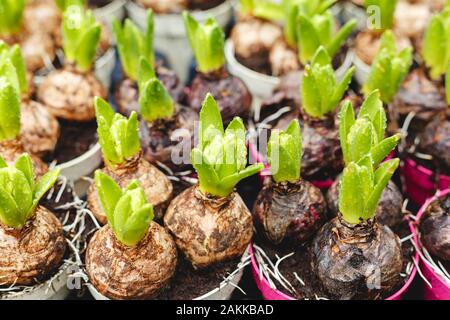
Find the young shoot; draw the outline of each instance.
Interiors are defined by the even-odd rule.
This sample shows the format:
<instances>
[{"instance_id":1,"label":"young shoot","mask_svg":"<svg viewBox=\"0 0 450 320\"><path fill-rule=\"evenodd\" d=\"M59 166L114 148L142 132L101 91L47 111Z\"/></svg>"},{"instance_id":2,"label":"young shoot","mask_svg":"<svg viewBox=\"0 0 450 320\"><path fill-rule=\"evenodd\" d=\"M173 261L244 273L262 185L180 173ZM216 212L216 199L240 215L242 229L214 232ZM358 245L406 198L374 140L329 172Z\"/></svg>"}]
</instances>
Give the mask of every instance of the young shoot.
<instances>
[{"instance_id":1,"label":"young shoot","mask_svg":"<svg viewBox=\"0 0 450 320\"><path fill-rule=\"evenodd\" d=\"M268 0L240 0L240 10L243 14L267 20L274 21L281 21L284 19L284 15L283 8L280 3L278 3Z\"/></svg>"},{"instance_id":2,"label":"young shoot","mask_svg":"<svg viewBox=\"0 0 450 320\"><path fill-rule=\"evenodd\" d=\"M382 31L393 28L394 16L398 0L364 0L364 5L366 9L367 13L369 17L370 29L377 31Z\"/></svg>"},{"instance_id":3,"label":"young shoot","mask_svg":"<svg viewBox=\"0 0 450 320\"><path fill-rule=\"evenodd\" d=\"M6 141L15 139L19 136L20 132L20 102L19 93L16 86L10 82L9 78L4 76L0 76L0 141ZM9 65L13 68L11 64Z\"/></svg>"},{"instance_id":4,"label":"young shoot","mask_svg":"<svg viewBox=\"0 0 450 320\"><path fill-rule=\"evenodd\" d=\"M118 184L110 177L100 171L96 171L95 180L102 206L105 212L109 224L118 241L127 246L132 247L138 244L145 236L148 230L150 224L154 218L153 207L148 201L143 189L136 180L131 181L126 188L122 190Z\"/></svg>"},{"instance_id":5,"label":"young shoot","mask_svg":"<svg viewBox=\"0 0 450 320\"><path fill-rule=\"evenodd\" d=\"M354 109L350 101L345 102L340 112L340 140L345 164L348 165L353 162L357 163L367 155L370 155L374 167L377 167L397 145L400 140L400 133L388 138L384 138L387 124L387 120L383 104L379 96L379 92L376 90L366 98L361 107L357 119L355 119Z\"/></svg>"},{"instance_id":6,"label":"young shoot","mask_svg":"<svg viewBox=\"0 0 450 320\"><path fill-rule=\"evenodd\" d=\"M302 141L301 132L298 120L294 119L289 125L285 131L279 130L273 130L268 145L268 158L272 175L276 183L287 182L295 182L300 179L301 169L302 147Z\"/></svg>"},{"instance_id":7,"label":"young shoot","mask_svg":"<svg viewBox=\"0 0 450 320\"><path fill-rule=\"evenodd\" d=\"M376 167L373 166L371 156L367 155L357 163L353 162L349 163L345 169L340 183L339 204L339 208L345 221L352 224L357 224L374 218L377 206L383 191L399 165L399 160L398 158L387 161Z\"/></svg>"},{"instance_id":8,"label":"young shoot","mask_svg":"<svg viewBox=\"0 0 450 320\"><path fill-rule=\"evenodd\" d=\"M430 70L430 75L433 80L438 80L445 74L450 63L450 6L447 6L442 12L434 16L431 20L425 33L423 47L423 57L426 65Z\"/></svg>"},{"instance_id":9,"label":"young shoot","mask_svg":"<svg viewBox=\"0 0 450 320\"><path fill-rule=\"evenodd\" d=\"M147 10L147 28L145 32L141 30L138 26L128 19L126 19L123 27L117 19L113 23L113 29L121 62L124 70L127 76L134 81L138 81L139 77L140 60L143 56L153 67L155 59L154 56L153 41L154 19L152 10Z\"/></svg>"},{"instance_id":10,"label":"young shoot","mask_svg":"<svg viewBox=\"0 0 450 320\"><path fill-rule=\"evenodd\" d=\"M20 31L22 26L23 18L23 14L26 4L26 0L2 0L0 3L0 35L7 36L14 34Z\"/></svg>"},{"instance_id":11,"label":"young shoot","mask_svg":"<svg viewBox=\"0 0 450 320\"><path fill-rule=\"evenodd\" d=\"M17 84L18 90L21 94L26 94L28 91L28 84L26 74L26 67L25 63L20 46L16 44L10 47L4 42L0 40L0 58L1 70L0 74L4 75L8 77L12 83ZM9 72L13 70L7 70L9 67L9 62L14 67L14 71L15 76Z\"/></svg>"},{"instance_id":12,"label":"young shoot","mask_svg":"<svg viewBox=\"0 0 450 320\"><path fill-rule=\"evenodd\" d=\"M185 25L190 43L195 56L199 71L205 74L216 71L222 68L225 63L224 48L225 36L223 31L214 18L210 17L202 25L194 19L191 14L186 11L183 14Z\"/></svg>"},{"instance_id":13,"label":"young shoot","mask_svg":"<svg viewBox=\"0 0 450 320\"><path fill-rule=\"evenodd\" d=\"M79 71L86 72L90 70L95 59L98 45L100 41L101 31L101 27L94 17L92 11L86 10L81 6L72 5L66 9L63 15L62 29L63 41L63 47L66 60L70 63L74 63Z\"/></svg>"},{"instance_id":14,"label":"young shoot","mask_svg":"<svg viewBox=\"0 0 450 320\"><path fill-rule=\"evenodd\" d=\"M205 194L220 197L225 197L232 193L234 188L239 181L256 173L263 169L263 164L259 163L247 167L246 130L242 120L238 117L234 118L228 126L226 130L224 130L222 119L218 106L212 95L208 94L203 102L200 114L199 141L197 147L192 150L191 156L193 165L198 174L200 190Z\"/></svg>"},{"instance_id":15,"label":"young shoot","mask_svg":"<svg viewBox=\"0 0 450 320\"><path fill-rule=\"evenodd\" d=\"M286 42L293 47L297 46L298 34L297 26L298 22L298 15L301 13L306 16L311 17L317 14L322 14L337 2L337 0L282 0L282 6L284 10L284 21L285 19L284 34Z\"/></svg>"},{"instance_id":16,"label":"young shoot","mask_svg":"<svg viewBox=\"0 0 450 320\"><path fill-rule=\"evenodd\" d=\"M140 144L138 130L139 125L138 122L137 113L133 111L131 114L129 119L119 114L115 113L107 102L97 96L95 99L95 107L98 127L97 131L104 158L107 165L112 166L123 164L137 154L140 150Z\"/></svg>"},{"instance_id":17,"label":"young shoot","mask_svg":"<svg viewBox=\"0 0 450 320\"><path fill-rule=\"evenodd\" d=\"M150 65L146 61L141 59L141 66L139 79L139 87L140 93L139 98L140 110L142 118L148 123L150 123L156 120L165 119L169 119L174 115L175 109L175 104L172 98L163 84L159 79L157 79Z\"/></svg>"},{"instance_id":18,"label":"young shoot","mask_svg":"<svg viewBox=\"0 0 450 320\"><path fill-rule=\"evenodd\" d=\"M322 46L326 49L330 57L334 57L338 52L355 27L357 23L355 19L348 21L343 27L336 31L336 24L333 16L331 12L328 10L321 14L316 14L312 16L308 16L300 11L297 20L297 31L299 58L303 65L305 65L310 62L318 48Z\"/></svg>"},{"instance_id":19,"label":"young shoot","mask_svg":"<svg viewBox=\"0 0 450 320\"><path fill-rule=\"evenodd\" d=\"M368 95L376 89L380 92L382 101L387 104L391 102L396 94L408 73L413 61L413 55L412 48L409 47L404 49L398 53L396 46L395 37L391 30L387 30L382 34L380 50L375 58L368 78L364 85L362 90L365 95Z\"/></svg>"},{"instance_id":20,"label":"young shoot","mask_svg":"<svg viewBox=\"0 0 450 320\"><path fill-rule=\"evenodd\" d=\"M50 171L40 178L36 183L32 162L28 154L24 154L16 160L15 166L8 166L5 160L0 156L0 223L11 228L20 229L24 226L28 219L31 218L40 200L49 189L53 186L60 174L60 169Z\"/></svg>"},{"instance_id":21,"label":"young shoot","mask_svg":"<svg viewBox=\"0 0 450 320\"><path fill-rule=\"evenodd\" d=\"M325 48L321 46L319 47L312 60L311 65L306 66L301 86L302 105L307 114L312 117L319 118L323 117L326 114L335 110L345 93L351 81L354 71L354 67L350 68L346 73L342 81L338 83L331 63L331 59Z\"/></svg>"}]
</instances>

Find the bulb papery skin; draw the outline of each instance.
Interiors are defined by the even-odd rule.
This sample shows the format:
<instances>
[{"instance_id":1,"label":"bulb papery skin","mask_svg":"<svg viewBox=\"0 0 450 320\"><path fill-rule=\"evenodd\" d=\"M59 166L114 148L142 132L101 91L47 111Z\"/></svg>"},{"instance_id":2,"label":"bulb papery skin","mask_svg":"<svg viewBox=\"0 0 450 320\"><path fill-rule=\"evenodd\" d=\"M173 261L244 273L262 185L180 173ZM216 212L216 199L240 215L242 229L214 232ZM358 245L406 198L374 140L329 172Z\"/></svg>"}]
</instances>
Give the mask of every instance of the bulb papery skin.
<instances>
[{"instance_id":1,"label":"bulb papery skin","mask_svg":"<svg viewBox=\"0 0 450 320\"><path fill-rule=\"evenodd\" d=\"M0 154L4 159L9 166L14 166L16 161L23 153L28 151L25 149L21 138L17 138L17 139L5 141L0 141ZM34 172L36 177L40 177L45 174L48 170L48 166L41 159L34 155L30 153L30 157L32 161Z\"/></svg>"},{"instance_id":2,"label":"bulb papery skin","mask_svg":"<svg viewBox=\"0 0 450 320\"><path fill-rule=\"evenodd\" d=\"M400 282L403 262L400 239L386 226L382 226L373 220L369 220L356 225L347 223L340 215L324 225L313 241L311 249L312 259L312 270L318 277L321 283L332 299L346 300L355 299L367 299L371 300L382 299L389 295Z\"/></svg>"},{"instance_id":3,"label":"bulb papery skin","mask_svg":"<svg viewBox=\"0 0 450 320\"><path fill-rule=\"evenodd\" d=\"M83 122L95 119L95 114L94 99L96 96L105 99L107 94L105 89L92 72L81 73L70 67L54 71L47 77L38 90L38 98L41 103L45 105L51 114L58 118L70 121L78 121Z\"/></svg>"},{"instance_id":4,"label":"bulb papery skin","mask_svg":"<svg viewBox=\"0 0 450 320\"><path fill-rule=\"evenodd\" d=\"M66 244L61 224L57 217L47 209L41 206L38 206L35 213L21 230L10 228L0 225L0 279L2 286L28 285L32 285L49 278L52 272L56 270L61 264L64 254L66 248Z\"/></svg>"},{"instance_id":5,"label":"bulb papery skin","mask_svg":"<svg viewBox=\"0 0 450 320\"><path fill-rule=\"evenodd\" d=\"M187 102L195 111L199 112L201 108L203 100L208 93L211 93L217 102L221 113L224 124L227 125L234 117L238 116L244 119L248 118L250 114L252 103L252 96L248 88L242 80L229 74L224 68L207 74L199 73L197 75L193 81L190 89L187 94Z\"/></svg>"},{"instance_id":6,"label":"bulb papery skin","mask_svg":"<svg viewBox=\"0 0 450 320\"><path fill-rule=\"evenodd\" d=\"M169 179L159 170L144 159L140 153L132 159L121 165L115 166L107 166L101 171L114 179L124 189L132 180L137 179L144 190L149 202L152 204L156 221L161 221L166 210L173 195L173 188ZM103 225L107 223L107 218L100 201L96 184L92 183L88 191L88 206L98 221Z\"/></svg>"},{"instance_id":7,"label":"bulb papery skin","mask_svg":"<svg viewBox=\"0 0 450 320\"><path fill-rule=\"evenodd\" d=\"M56 118L41 104L33 100L29 100L22 103L21 110L21 138L25 148L27 151L40 157L52 152L55 148L60 134L60 127Z\"/></svg>"},{"instance_id":8,"label":"bulb papery skin","mask_svg":"<svg viewBox=\"0 0 450 320\"><path fill-rule=\"evenodd\" d=\"M194 268L200 269L208 267L218 263L242 256L250 243L253 233L253 226L251 214L238 194L234 192L225 198L220 198L204 195L197 186L193 186L182 193L171 202L164 218L164 224L173 236L178 247L192 264Z\"/></svg>"},{"instance_id":9,"label":"bulb papery skin","mask_svg":"<svg viewBox=\"0 0 450 320\"><path fill-rule=\"evenodd\" d=\"M445 261L450 261L450 194L441 198L434 200L426 209L423 216L421 218L419 223L420 239L425 248L433 255Z\"/></svg>"},{"instance_id":10,"label":"bulb papery skin","mask_svg":"<svg viewBox=\"0 0 450 320\"><path fill-rule=\"evenodd\" d=\"M256 229L262 233L268 240L277 245L283 243L294 246L303 244L315 234L327 220L325 200L320 190L307 181L301 180L292 183L288 182L276 183L270 178L266 178L264 186L258 195L256 202L253 209L253 217Z\"/></svg>"},{"instance_id":11,"label":"bulb papery skin","mask_svg":"<svg viewBox=\"0 0 450 320\"><path fill-rule=\"evenodd\" d=\"M390 181L382 194L376 210L376 218L378 223L385 225L391 228L397 226L403 222L405 217L404 213L402 212L403 200L402 194L396 185L391 181ZM340 175L335 181L328 191L326 197L330 213L335 216L339 213L339 182L341 179Z\"/></svg>"},{"instance_id":12,"label":"bulb papery skin","mask_svg":"<svg viewBox=\"0 0 450 320\"><path fill-rule=\"evenodd\" d=\"M90 242L86 254L86 268L90 281L99 293L111 299L126 300L141 300L154 298L169 285L171 279L175 272L177 263L177 251L174 241L165 229L155 222L151 222L148 232L139 243L131 247L125 246L118 241L109 225L103 227L95 233Z\"/></svg>"}]
</instances>

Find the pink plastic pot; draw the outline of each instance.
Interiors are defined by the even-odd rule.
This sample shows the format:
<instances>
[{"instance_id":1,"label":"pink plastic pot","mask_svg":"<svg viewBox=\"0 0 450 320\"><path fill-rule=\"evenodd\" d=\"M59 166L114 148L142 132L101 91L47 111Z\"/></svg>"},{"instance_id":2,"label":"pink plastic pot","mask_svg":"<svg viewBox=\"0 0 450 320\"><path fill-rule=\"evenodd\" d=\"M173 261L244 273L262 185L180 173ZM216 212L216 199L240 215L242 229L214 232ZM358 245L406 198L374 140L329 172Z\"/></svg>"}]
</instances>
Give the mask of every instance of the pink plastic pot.
<instances>
[{"instance_id":1,"label":"pink plastic pot","mask_svg":"<svg viewBox=\"0 0 450 320\"><path fill-rule=\"evenodd\" d=\"M253 159L257 162L264 163L265 167L259 174L260 180L262 184L264 180L267 176L271 176L270 168L269 164L264 162L264 159L260 153L258 152L256 147L251 143L250 142L248 146L251 153ZM329 179L328 180L316 181L311 181L311 183L315 186L320 189L327 189L331 187L334 181L335 180Z\"/></svg>"},{"instance_id":2,"label":"pink plastic pot","mask_svg":"<svg viewBox=\"0 0 450 320\"><path fill-rule=\"evenodd\" d=\"M428 281L431 285L431 287L424 283L424 298L427 300L450 300L450 286L426 263L421 256L420 263L420 267L423 274ZM419 211L417 215L418 221L422 216L425 210L429 205L433 201L438 198L446 195L450 193L450 189L442 191L438 191L435 196L428 199L422 206ZM422 247L418 236L415 240L418 248Z\"/></svg>"},{"instance_id":3,"label":"pink plastic pot","mask_svg":"<svg viewBox=\"0 0 450 320\"><path fill-rule=\"evenodd\" d=\"M434 175L432 171L418 164L410 158L407 158L404 162L402 169L402 173L404 180L407 195L411 200L420 205L424 203L429 198L433 196L437 190L434 180ZM450 176L440 175L438 182L438 190L444 190L450 187Z\"/></svg>"},{"instance_id":4,"label":"pink plastic pot","mask_svg":"<svg viewBox=\"0 0 450 320\"><path fill-rule=\"evenodd\" d=\"M264 299L267 300L294 300L296 299L276 289L272 289L268 281L262 276L261 276L258 264L254 256L253 244L251 244L250 248L251 264L252 272L254 280ZM405 296L409 289L416 275L417 271L415 265L412 270L408 279L402 288L394 294L385 300L401 300ZM415 241L417 241L417 235L415 226L410 222L410 229L413 235ZM413 258L417 264L419 260L419 255L417 252Z\"/></svg>"}]
</instances>

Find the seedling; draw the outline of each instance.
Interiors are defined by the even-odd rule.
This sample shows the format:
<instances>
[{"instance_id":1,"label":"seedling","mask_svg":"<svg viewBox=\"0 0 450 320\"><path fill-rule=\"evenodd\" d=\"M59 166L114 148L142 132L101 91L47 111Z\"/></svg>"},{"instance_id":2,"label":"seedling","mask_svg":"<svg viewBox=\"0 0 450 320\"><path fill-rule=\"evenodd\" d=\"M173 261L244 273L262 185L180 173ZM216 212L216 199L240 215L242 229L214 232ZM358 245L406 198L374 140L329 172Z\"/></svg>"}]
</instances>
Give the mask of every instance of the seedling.
<instances>
[{"instance_id":1,"label":"seedling","mask_svg":"<svg viewBox=\"0 0 450 320\"><path fill-rule=\"evenodd\" d=\"M308 16L301 12L299 12L297 24L297 30L299 58L301 62L305 65L310 62L318 48L322 46L326 49L330 57L334 57L338 52L355 27L357 22L353 19L348 22L337 32L336 31L334 17L330 11L326 11L321 14L316 14L312 16Z\"/></svg>"},{"instance_id":2,"label":"seedling","mask_svg":"<svg viewBox=\"0 0 450 320\"><path fill-rule=\"evenodd\" d=\"M219 197L225 197L232 193L234 188L238 182L258 172L263 169L263 164L260 163L247 166L246 130L241 118L236 118L229 124L226 130L224 130L221 116L217 104L212 95L208 94L204 100L200 114L200 121L199 144L192 151L192 162L194 167L198 174L200 190L204 193Z\"/></svg>"},{"instance_id":3,"label":"seedling","mask_svg":"<svg viewBox=\"0 0 450 320\"><path fill-rule=\"evenodd\" d=\"M398 53L396 46L394 34L390 30L386 30L382 36L380 50L375 58L368 78L363 87L363 92L366 96L376 89L380 91L382 101L387 104L391 102L396 94L407 75L412 64L413 60L412 48L409 47L402 50Z\"/></svg>"},{"instance_id":4,"label":"seedling","mask_svg":"<svg viewBox=\"0 0 450 320\"><path fill-rule=\"evenodd\" d=\"M113 29L117 44L117 46L122 65L127 76L134 81L138 81L139 78L140 62L141 57L147 60L150 65L153 66L155 61L153 46L153 36L154 24L153 11L148 9L147 14L147 27L145 32L141 30L131 20L126 19L123 27L118 20L115 20L113 24Z\"/></svg>"},{"instance_id":5,"label":"seedling","mask_svg":"<svg viewBox=\"0 0 450 320\"><path fill-rule=\"evenodd\" d=\"M314 56L310 65L305 67L305 73L301 85L302 105L305 111L312 117L320 118L335 109L344 95L351 81L352 76L354 72L354 67L349 69L344 76L343 80L339 84L337 82L335 74L331 64L331 59L324 47L319 47Z\"/></svg>"},{"instance_id":6,"label":"seedling","mask_svg":"<svg viewBox=\"0 0 450 320\"><path fill-rule=\"evenodd\" d=\"M44 195L55 183L60 173L60 169L50 171L40 178L36 184L31 158L26 153L17 159L14 167L9 167L4 159L0 155L0 223L11 228L22 229L26 223L32 216L41 199Z\"/></svg>"},{"instance_id":7,"label":"seedling","mask_svg":"<svg viewBox=\"0 0 450 320\"><path fill-rule=\"evenodd\" d=\"M191 14L185 11L183 14L185 24L189 40L197 62L199 71L205 74L221 69L225 63L224 47L225 37L224 33L214 18L208 18L203 25L201 24L194 19Z\"/></svg>"},{"instance_id":8,"label":"seedling","mask_svg":"<svg viewBox=\"0 0 450 320\"><path fill-rule=\"evenodd\" d=\"M449 6L440 13L435 15L431 20L425 33L423 45L423 55L426 65L430 70L430 75L433 80L439 80L446 72L450 63L450 7Z\"/></svg>"},{"instance_id":9,"label":"seedling","mask_svg":"<svg viewBox=\"0 0 450 320\"><path fill-rule=\"evenodd\" d=\"M28 85L26 77L26 68L25 63L20 46L16 44L10 47L4 42L0 40L0 55L1 73L9 78L12 83L16 86L18 91L22 94L26 94L28 91ZM14 72L10 67L10 63L15 68Z\"/></svg>"},{"instance_id":10,"label":"seedling","mask_svg":"<svg viewBox=\"0 0 450 320\"><path fill-rule=\"evenodd\" d=\"M0 35L4 35L8 36L19 32L22 26L23 18L23 14L26 4L26 0L2 0L0 3Z\"/></svg>"},{"instance_id":11,"label":"seedling","mask_svg":"<svg viewBox=\"0 0 450 320\"><path fill-rule=\"evenodd\" d=\"M371 30L382 31L392 28L394 23L394 16L396 7L398 0L365 0L364 5L366 9L368 14L373 14L374 16L372 18L373 22L371 25Z\"/></svg>"},{"instance_id":12,"label":"seedling","mask_svg":"<svg viewBox=\"0 0 450 320\"><path fill-rule=\"evenodd\" d=\"M19 136L20 132L20 100L18 91L16 86L11 83L9 79L2 75L0 78L0 141L6 141L15 139ZM8 65L13 68L12 64Z\"/></svg>"}]
</instances>

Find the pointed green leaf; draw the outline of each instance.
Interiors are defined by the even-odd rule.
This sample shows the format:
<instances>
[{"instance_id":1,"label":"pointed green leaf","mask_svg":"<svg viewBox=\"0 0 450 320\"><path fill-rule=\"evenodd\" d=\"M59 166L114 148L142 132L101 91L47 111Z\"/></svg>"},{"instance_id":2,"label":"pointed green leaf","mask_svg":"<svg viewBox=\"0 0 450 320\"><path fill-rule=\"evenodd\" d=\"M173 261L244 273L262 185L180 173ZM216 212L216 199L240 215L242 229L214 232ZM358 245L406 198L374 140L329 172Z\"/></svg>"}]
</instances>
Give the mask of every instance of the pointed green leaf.
<instances>
[{"instance_id":1,"label":"pointed green leaf","mask_svg":"<svg viewBox=\"0 0 450 320\"><path fill-rule=\"evenodd\" d=\"M114 219L114 211L117 203L123 194L121 189L119 186L112 178L98 170L97 170L95 174L95 181L101 203L107 217L109 223L113 229L115 224Z\"/></svg>"},{"instance_id":2,"label":"pointed green leaf","mask_svg":"<svg viewBox=\"0 0 450 320\"><path fill-rule=\"evenodd\" d=\"M401 138L400 134L398 134L391 137L387 138L382 141L371 150L371 155L373 160L374 166L375 167L376 167L394 150Z\"/></svg>"},{"instance_id":3,"label":"pointed green leaf","mask_svg":"<svg viewBox=\"0 0 450 320\"><path fill-rule=\"evenodd\" d=\"M342 46L353 31L357 24L357 20L353 19L349 21L348 21L338 32L333 38L331 42L327 45L327 49L329 53L330 56L335 56L339 51Z\"/></svg>"},{"instance_id":4,"label":"pointed green leaf","mask_svg":"<svg viewBox=\"0 0 450 320\"><path fill-rule=\"evenodd\" d=\"M174 106L174 102L172 98L160 80L156 78L153 78L146 82L141 93L140 94L139 101L142 118L146 121L150 123L156 120L161 119L168 119L172 117L175 111Z\"/></svg>"},{"instance_id":5,"label":"pointed green leaf","mask_svg":"<svg viewBox=\"0 0 450 320\"><path fill-rule=\"evenodd\" d=\"M29 188L33 190L34 188L34 181L35 177L34 174L33 165L30 157L26 154L22 154L16 161L15 166L15 168L22 172L26 178L28 183ZM4 166L4 167L8 166L4 163L7 166Z\"/></svg>"},{"instance_id":6,"label":"pointed green leaf","mask_svg":"<svg viewBox=\"0 0 450 320\"><path fill-rule=\"evenodd\" d=\"M343 218L348 222L354 224L359 224L361 216L364 212L364 208L363 187L360 174L360 169L358 165L352 162L345 168L340 182L339 203L339 209L342 214Z\"/></svg>"},{"instance_id":7,"label":"pointed green leaf","mask_svg":"<svg viewBox=\"0 0 450 320\"><path fill-rule=\"evenodd\" d=\"M322 99L322 95L320 92L319 87L316 81L316 79L310 66L306 66L301 84L302 107L308 115L315 117L321 117L322 115L321 111Z\"/></svg>"},{"instance_id":8,"label":"pointed green leaf","mask_svg":"<svg viewBox=\"0 0 450 320\"><path fill-rule=\"evenodd\" d=\"M298 27L297 31L298 35L299 57L300 60L304 65L308 63L313 56L317 49L321 44L319 37L316 30L314 26L308 18L301 13L298 17Z\"/></svg>"},{"instance_id":9,"label":"pointed green leaf","mask_svg":"<svg viewBox=\"0 0 450 320\"><path fill-rule=\"evenodd\" d=\"M12 228L20 228L23 226L23 222L21 218L21 215L17 206L17 205L11 195L0 185L0 221L2 224Z\"/></svg>"},{"instance_id":10,"label":"pointed green leaf","mask_svg":"<svg viewBox=\"0 0 450 320\"><path fill-rule=\"evenodd\" d=\"M19 135L20 131L20 100L17 92L14 87L3 75L0 79L0 141L4 141L14 139Z\"/></svg>"},{"instance_id":11,"label":"pointed green leaf","mask_svg":"<svg viewBox=\"0 0 450 320\"><path fill-rule=\"evenodd\" d=\"M352 103L348 99L344 104L340 112L340 122L339 131L341 146L345 163L349 165L350 161L349 146L347 138L351 128L355 123L355 117Z\"/></svg>"},{"instance_id":12,"label":"pointed green leaf","mask_svg":"<svg viewBox=\"0 0 450 320\"><path fill-rule=\"evenodd\" d=\"M53 186L56 182L58 178L60 175L60 169L53 169L41 177L35 186L33 200L33 207L36 207L41 199Z\"/></svg>"},{"instance_id":13,"label":"pointed green leaf","mask_svg":"<svg viewBox=\"0 0 450 320\"><path fill-rule=\"evenodd\" d=\"M217 103L214 98L211 94L208 94L202 104L202 107L200 113L200 130L199 135L200 139L199 144L200 146L209 142L215 135L224 133L223 123L221 115Z\"/></svg>"}]
</instances>

